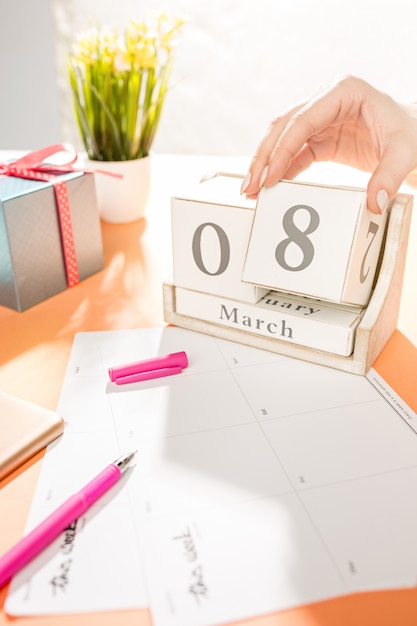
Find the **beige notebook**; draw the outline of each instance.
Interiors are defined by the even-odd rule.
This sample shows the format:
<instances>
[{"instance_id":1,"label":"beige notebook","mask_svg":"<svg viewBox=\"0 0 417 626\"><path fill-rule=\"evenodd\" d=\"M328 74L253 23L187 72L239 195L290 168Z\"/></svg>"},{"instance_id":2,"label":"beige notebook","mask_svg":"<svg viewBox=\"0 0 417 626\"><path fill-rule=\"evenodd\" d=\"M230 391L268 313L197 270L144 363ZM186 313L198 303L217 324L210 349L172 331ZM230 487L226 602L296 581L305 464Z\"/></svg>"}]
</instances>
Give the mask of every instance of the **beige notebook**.
<instances>
[{"instance_id":1,"label":"beige notebook","mask_svg":"<svg viewBox=\"0 0 417 626\"><path fill-rule=\"evenodd\" d=\"M14 396L0 392L0 480L48 444L62 434L64 427L64 421L57 413Z\"/></svg>"}]
</instances>

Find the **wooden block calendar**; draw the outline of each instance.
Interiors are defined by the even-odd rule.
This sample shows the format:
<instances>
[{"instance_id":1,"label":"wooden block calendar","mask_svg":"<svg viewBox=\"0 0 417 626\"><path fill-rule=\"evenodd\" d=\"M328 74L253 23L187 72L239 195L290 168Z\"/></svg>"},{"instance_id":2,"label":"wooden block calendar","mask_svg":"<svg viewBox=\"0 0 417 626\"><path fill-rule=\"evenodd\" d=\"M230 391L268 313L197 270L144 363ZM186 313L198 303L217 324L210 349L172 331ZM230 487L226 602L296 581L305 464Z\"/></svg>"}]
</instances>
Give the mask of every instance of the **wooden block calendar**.
<instances>
[{"instance_id":1,"label":"wooden block calendar","mask_svg":"<svg viewBox=\"0 0 417 626\"><path fill-rule=\"evenodd\" d=\"M164 284L164 317L169 323L249 345L358 374L365 374L383 348L396 326L397 321L412 207L412 196L399 193L383 216L376 216L366 211L366 191L358 188L339 187L284 181L261 192L258 204L239 195L241 177L233 174L219 174L201 183L186 197L172 197L173 279Z\"/></svg>"}]
</instances>

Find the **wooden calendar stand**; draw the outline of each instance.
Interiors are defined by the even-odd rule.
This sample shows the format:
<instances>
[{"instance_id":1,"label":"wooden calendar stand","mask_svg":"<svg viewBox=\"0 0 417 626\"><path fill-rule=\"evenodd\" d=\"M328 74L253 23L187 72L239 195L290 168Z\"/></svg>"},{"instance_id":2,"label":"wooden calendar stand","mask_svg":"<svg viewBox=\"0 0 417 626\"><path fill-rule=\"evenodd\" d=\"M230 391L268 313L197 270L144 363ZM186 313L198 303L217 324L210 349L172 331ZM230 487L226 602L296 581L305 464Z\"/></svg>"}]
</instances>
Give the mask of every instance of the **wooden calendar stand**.
<instances>
[{"instance_id":1,"label":"wooden calendar stand","mask_svg":"<svg viewBox=\"0 0 417 626\"><path fill-rule=\"evenodd\" d=\"M250 331L235 329L183 315L176 312L176 288L174 284L166 282L163 287L164 307L164 319L168 323L228 340L234 341L257 348L263 349L357 374L364 375L372 365L384 347L396 327L398 316L413 202L413 195L399 194L391 202L385 240L381 250L377 277L370 301L356 330L353 352L348 358L327 352L316 350L300 345L273 338L261 336Z\"/></svg>"}]
</instances>

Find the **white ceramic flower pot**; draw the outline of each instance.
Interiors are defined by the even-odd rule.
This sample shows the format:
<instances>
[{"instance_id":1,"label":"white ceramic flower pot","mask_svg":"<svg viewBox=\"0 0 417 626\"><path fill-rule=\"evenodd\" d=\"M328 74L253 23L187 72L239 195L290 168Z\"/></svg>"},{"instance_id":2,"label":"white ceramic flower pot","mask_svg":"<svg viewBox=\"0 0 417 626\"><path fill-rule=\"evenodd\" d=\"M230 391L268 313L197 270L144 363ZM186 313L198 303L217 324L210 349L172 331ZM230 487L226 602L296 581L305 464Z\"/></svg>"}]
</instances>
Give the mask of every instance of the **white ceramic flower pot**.
<instances>
[{"instance_id":1,"label":"white ceramic flower pot","mask_svg":"<svg viewBox=\"0 0 417 626\"><path fill-rule=\"evenodd\" d=\"M87 160L86 165L89 169L107 171L111 173L122 174L124 178L118 178L105 174L95 173L95 182L99 213L102 220L113 223L126 223L138 220L144 216L150 192L150 155L139 159L120 161L101 161Z\"/></svg>"}]
</instances>

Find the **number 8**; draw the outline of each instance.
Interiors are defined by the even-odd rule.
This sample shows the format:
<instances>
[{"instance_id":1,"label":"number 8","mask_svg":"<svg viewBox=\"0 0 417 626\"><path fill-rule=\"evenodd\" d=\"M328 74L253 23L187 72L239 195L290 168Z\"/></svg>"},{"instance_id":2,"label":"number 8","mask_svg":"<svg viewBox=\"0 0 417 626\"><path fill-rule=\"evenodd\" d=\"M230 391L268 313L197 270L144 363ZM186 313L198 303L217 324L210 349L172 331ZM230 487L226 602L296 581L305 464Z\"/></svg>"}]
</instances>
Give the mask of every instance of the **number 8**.
<instances>
[{"instance_id":1,"label":"number 8","mask_svg":"<svg viewBox=\"0 0 417 626\"><path fill-rule=\"evenodd\" d=\"M284 215L282 222L284 230L288 237L280 242L276 248L275 253L275 257L279 265L284 269L290 271L302 271L310 265L314 257L314 247L310 240L306 235L313 233L318 227L320 223L320 219L319 215L315 209L307 205L295 205L287 210ZM289 265L285 259L285 255L288 245L293 242L302 250L303 256L303 260L299 265L293 266ZM294 216L298 210L306 210L310 216L310 223L304 231L300 230L294 223Z\"/></svg>"}]
</instances>

